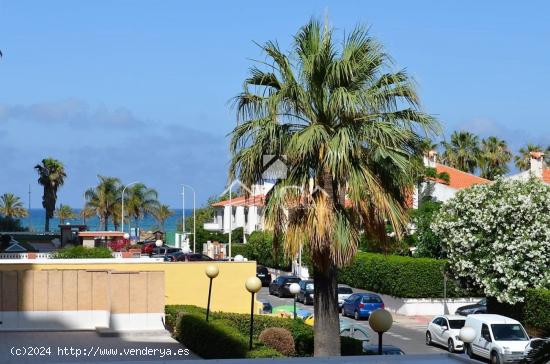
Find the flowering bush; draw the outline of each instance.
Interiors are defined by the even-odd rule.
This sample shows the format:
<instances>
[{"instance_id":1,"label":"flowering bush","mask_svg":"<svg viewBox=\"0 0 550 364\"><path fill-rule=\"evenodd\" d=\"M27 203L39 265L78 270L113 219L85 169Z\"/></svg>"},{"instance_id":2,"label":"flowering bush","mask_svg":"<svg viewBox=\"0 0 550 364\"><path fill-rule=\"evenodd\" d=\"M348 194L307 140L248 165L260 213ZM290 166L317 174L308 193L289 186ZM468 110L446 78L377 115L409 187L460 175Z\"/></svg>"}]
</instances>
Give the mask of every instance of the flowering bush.
<instances>
[{"instance_id":1,"label":"flowering bush","mask_svg":"<svg viewBox=\"0 0 550 364\"><path fill-rule=\"evenodd\" d=\"M494 297L500 302L513 303L522 302L526 289L546 287L550 284L550 198L550 187L535 179L527 181L515 181L498 179L495 183L475 186L459 192L442 206L432 225L433 232L438 236L447 252L450 269L458 279L471 280L484 291L487 296Z\"/></svg>"}]
</instances>

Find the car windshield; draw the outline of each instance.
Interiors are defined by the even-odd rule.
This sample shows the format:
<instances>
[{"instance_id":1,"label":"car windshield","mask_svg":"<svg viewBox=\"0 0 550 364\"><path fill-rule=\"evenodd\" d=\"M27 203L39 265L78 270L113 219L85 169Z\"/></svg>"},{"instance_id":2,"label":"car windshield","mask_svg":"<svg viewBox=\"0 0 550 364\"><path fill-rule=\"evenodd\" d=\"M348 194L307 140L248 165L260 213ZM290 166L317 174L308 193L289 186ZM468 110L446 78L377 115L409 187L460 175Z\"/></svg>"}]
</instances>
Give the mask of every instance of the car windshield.
<instances>
[{"instance_id":1,"label":"car windshield","mask_svg":"<svg viewBox=\"0 0 550 364\"><path fill-rule=\"evenodd\" d=\"M380 298L376 296L365 296L362 298L362 302L365 303L380 303L382 302Z\"/></svg>"},{"instance_id":2,"label":"car windshield","mask_svg":"<svg viewBox=\"0 0 550 364\"><path fill-rule=\"evenodd\" d=\"M497 341L519 341L530 340L526 334L521 325L517 324L492 324L491 327L493 334L494 339Z\"/></svg>"},{"instance_id":3,"label":"car windshield","mask_svg":"<svg viewBox=\"0 0 550 364\"><path fill-rule=\"evenodd\" d=\"M258 266L257 269L257 273L261 273L265 274L269 272L268 271L267 268L262 266Z\"/></svg>"},{"instance_id":4,"label":"car windshield","mask_svg":"<svg viewBox=\"0 0 550 364\"><path fill-rule=\"evenodd\" d=\"M338 287L338 294L349 294L353 293L352 289L348 287Z\"/></svg>"},{"instance_id":5,"label":"car windshield","mask_svg":"<svg viewBox=\"0 0 550 364\"><path fill-rule=\"evenodd\" d=\"M313 291L314 289L314 284L312 283L307 283L306 286L306 291Z\"/></svg>"},{"instance_id":6,"label":"car windshield","mask_svg":"<svg viewBox=\"0 0 550 364\"><path fill-rule=\"evenodd\" d=\"M289 285L293 283L298 283L300 282L300 278L288 278L283 282L288 285Z\"/></svg>"},{"instance_id":7,"label":"car windshield","mask_svg":"<svg viewBox=\"0 0 550 364\"><path fill-rule=\"evenodd\" d=\"M477 302L478 305L486 306L487 302L486 304L486 299L484 298Z\"/></svg>"},{"instance_id":8,"label":"car windshield","mask_svg":"<svg viewBox=\"0 0 550 364\"><path fill-rule=\"evenodd\" d=\"M449 320L450 329L461 329L465 324L465 320Z\"/></svg>"}]
</instances>

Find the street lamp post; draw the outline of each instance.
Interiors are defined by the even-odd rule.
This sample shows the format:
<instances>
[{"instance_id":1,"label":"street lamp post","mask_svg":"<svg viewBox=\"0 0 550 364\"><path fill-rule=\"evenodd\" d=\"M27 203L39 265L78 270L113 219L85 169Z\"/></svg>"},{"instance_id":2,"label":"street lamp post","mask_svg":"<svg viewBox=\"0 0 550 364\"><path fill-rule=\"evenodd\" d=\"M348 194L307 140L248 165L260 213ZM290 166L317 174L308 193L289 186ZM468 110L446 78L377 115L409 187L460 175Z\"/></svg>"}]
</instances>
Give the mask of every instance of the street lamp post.
<instances>
[{"instance_id":1,"label":"street lamp post","mask_svg":"<svg viewBox=\"0 0 550 364\"><path fill-rule=\"evenodd\" d=\"M293 318L296 319L297 315L296 310L296 306L297 296L300 291L300 287L299 284L295 283L292 283L289 287L289 289L290 293L294 296L293 309Z\"/></svg>"},{"instance_id":2,"label":"street lamp post","mask_svg":"<svg viewBox=\"0 0 550 364\"><path fill-rule=\"evenodd\" d=\"M122 192L121 199L122 197L121 212L121 231L124 232L124 195L126 188L130 186L141 182L137 181L134 181L124 186Z\"/></svg>"},{"instance_id":3,"label":"street lamp post","mask_svg":"<svg viewBox=\"0 0 550 364\"><path fill-rule=\"evenodd\" d=\"M246 289L251 293L251 305L250 318L249 341L249 350L252 350L253 326L254 320L254 298L255 294L261 289L262 285L261 280L254 275L246 280L245 285Z\"/></svg>"},{"instance_id":4,"label":"street lamp post","mask_svg":"<svg viewBox=\"0 0 550 364\"><path fill-rule=\"evenodd\" d=\"M193 253L196 253L196 193L195 189L191 186L187 184L185 184L181 185L185 188L186 187L190 188L192 190L193 194ZM185 212L184 210L183 215Z\"/></svg>"},{"instance_id":5,"label":"street lamp post","mask_svg":"<svg viewBox=\"0 0 550 364\"><path fill-rule=\"evenodd\" d=\"M378 333L378 354L382 356L382 339L383 333L387 331L391 328L393 321L392 316L390 312L384 309L378 309L373 311L370 315L368 320L369 324L374 331Z\"/></svg>"},{"instance_id":6,"label":"street lamp post","mask_svg":"<svg viewBox=\"0 0 550 364\"><path fill-rule=\"evenodd\" d=\"M214 265L210 265L206 267L205 273L210 280L209 285L208 298L207 305L206 320L208 323L209 317L210 308L211 296L211 292L213 279L217 277L219 273L219 269L218 266Z\"/></svg>"}]
</instances>

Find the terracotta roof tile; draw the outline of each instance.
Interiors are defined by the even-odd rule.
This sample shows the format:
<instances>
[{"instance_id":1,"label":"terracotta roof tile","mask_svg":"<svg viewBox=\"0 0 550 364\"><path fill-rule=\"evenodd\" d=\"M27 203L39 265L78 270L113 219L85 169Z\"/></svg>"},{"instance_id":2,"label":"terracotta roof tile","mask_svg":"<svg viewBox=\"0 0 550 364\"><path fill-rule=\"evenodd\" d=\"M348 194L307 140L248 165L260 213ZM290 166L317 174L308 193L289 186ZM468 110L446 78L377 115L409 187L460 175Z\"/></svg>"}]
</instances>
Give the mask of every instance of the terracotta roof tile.
<instances>
[{"instance_id":1,"label":"terracotta roof tile","mask_svg":"<svg viewBox=\"0 0 550 364\"><path fill-rule=\"evenodd\" d=\"M236 206L247 206L245 207L254 206L264 206L265 199L265 195L254 195L247 198L244 196L239 196L235 197L230 200L229 199L217 202L211 205L214 207L217 207L229 205Z\"/></svg>"},{"instance_id":2,"label":"terracotta roof tile","mask_svg":"<svg viewBox=\"0 0 550 364\"><path fill-rule=\"evenodd\" d=\"M436 169L438 173L446 172L449 175L450 179L448 186L452 188L459 189L467 188L477 184L482 184L489 183L490 181L481 177L465 172L459 170L451 167L436 163Z\"/></svg>"},{"instance_id":3,"label":"terracotta roof tile","mask_svg":"<svg viewBox=\"0 0 550 364\"><path fill-rule=\"evenodd\" d=\"M550 169L546 169L543 172L543 174L542 178L545 183L549 183L550 185Z\"/></svg>"}]
</instances>

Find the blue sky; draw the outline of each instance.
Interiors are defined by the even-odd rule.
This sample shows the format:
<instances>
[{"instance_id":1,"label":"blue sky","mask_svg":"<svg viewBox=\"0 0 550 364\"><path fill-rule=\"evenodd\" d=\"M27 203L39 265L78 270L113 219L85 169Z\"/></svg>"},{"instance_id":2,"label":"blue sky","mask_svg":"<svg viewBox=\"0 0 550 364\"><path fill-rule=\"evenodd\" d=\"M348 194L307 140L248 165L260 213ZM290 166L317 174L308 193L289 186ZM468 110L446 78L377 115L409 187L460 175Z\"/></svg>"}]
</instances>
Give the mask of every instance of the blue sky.
<instances>
[{"instance_id":1,"label":"blue sky","mask_svg":"<svg viewBox=\"0 0 550 364\"><path fill-rule=\"evenodd\" d=\"M39 207L42 196L32 167L44 157L53 156L65 162L68 175L66 185L59 191L59 202L79 208L83 203L83 191L97 182L96 174L116 176L127 182L139 180L157 189L163 201L173 206L180 206L180 182L196 186L200 203L222 191L225 184L228 159L226 135L235 124L235 114L229 100L238 93L252 59L262 59L262 54L253 42L276 40L285 48L290 44L292 35L312 16L322 18L327 14L338 35L360 23L370 25L371 34L380 40L394 60L394 69L405 68L417 81L425 111L437 116L448 134L454 129L467 129L483 136L496 135L506 139L514 149L528 142L550 144L550 115L548 86L550 82L550 24L547 20L550 6L543 1L524 2L478 1L280 1L274 2L240 1L61 1L0 0L0 46L5 56L0 62L0 193L11 191L24 198L30 183L33 193L32 205Z\"/></svg>"}]
</instances>

